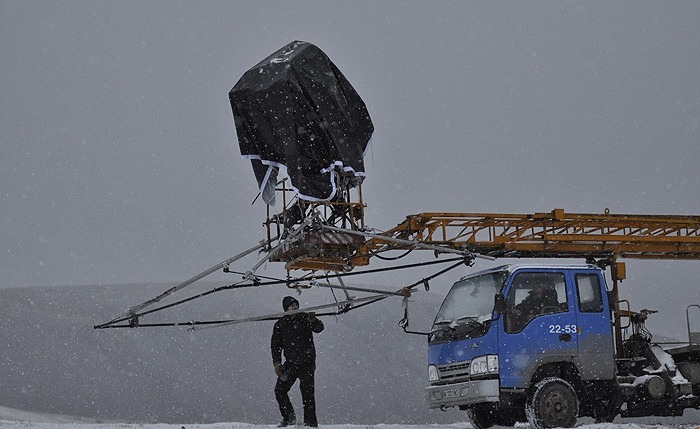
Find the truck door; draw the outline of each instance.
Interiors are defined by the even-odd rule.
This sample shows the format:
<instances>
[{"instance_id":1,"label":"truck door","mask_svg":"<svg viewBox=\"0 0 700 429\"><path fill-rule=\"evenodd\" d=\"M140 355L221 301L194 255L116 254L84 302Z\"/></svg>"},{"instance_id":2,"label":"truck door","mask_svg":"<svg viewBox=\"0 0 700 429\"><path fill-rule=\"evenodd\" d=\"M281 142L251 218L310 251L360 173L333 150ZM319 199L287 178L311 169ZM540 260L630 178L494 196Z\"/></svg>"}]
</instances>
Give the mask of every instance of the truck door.
<instances>
[{"instance_id":1,"label":"truck door","mask_svg":"<svg viewBox=\"0 0 700 429\"><path fill-rule=\"evenodd\" d=\"M526 269L516 271L511 277L507 285L506 306L499 343L501 355L500 372L502 387L524 388L528 386L532 375L539 366L548 362L570 361L578 355L577 322L575 312L570 308L571 284L567 284L566 271Z\"/></svg>"},{"instance_id":2,"label":"truck door","mask_svg":"<svg viewBox=\"0 0 700 429\"><path fill-rule=\"evenodd\" d=\"M613 378L615 374L614 347L611 318L605 291L605 282L601 272L588 270L575 270L570 272L576 292L578 343L578 360L577 364L582 380L608 380Z\"/></svg>"}]
</instances>

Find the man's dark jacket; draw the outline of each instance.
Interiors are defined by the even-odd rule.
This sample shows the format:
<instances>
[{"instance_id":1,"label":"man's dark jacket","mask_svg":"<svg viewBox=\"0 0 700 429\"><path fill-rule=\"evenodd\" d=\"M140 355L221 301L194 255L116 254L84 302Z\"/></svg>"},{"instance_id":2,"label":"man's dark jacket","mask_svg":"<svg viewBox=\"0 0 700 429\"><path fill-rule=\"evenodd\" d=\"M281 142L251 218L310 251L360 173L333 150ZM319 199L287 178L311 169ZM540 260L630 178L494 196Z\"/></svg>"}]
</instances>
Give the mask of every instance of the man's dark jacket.
<instances>
[{"instance_id":1,"label":"man's dark jacket","mask_svg":"<svg viewBox=\"0 0 700 429\"><path fill-rule=\"evenodd\" d=\"M283 317L275 323L271 340L271 349L273 362L282 362L281 357L283 351L286 360L285 365L290 365L301 366L315 363L316 352L313 340L313 333L320 333L324 328L323 323L318 319L314 318L310 319L307 313L300 312L292 315L287 315Z\"/></svg>"}]
</instances>

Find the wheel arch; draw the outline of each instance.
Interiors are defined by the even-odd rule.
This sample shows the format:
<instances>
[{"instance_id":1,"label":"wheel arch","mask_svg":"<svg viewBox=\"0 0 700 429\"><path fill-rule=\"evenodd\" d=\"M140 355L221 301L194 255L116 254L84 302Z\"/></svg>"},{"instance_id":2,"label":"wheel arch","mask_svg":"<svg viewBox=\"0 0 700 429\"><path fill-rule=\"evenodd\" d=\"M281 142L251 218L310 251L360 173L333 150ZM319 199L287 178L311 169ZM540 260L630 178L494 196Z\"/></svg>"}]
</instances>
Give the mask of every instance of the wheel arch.
<instances>
[{"instance_id":1,"label":"wheel arch","mask_svg":"<svg viewBox=\"0 0 700 429\"><path fill-rule=\"evenodd\" d=\"M544 363L537 368L533 374L530 381L530 391L540 381L546 378L555 377L560 378L566 381L573 386L577 394L581 393L583 387L578 369L574 363L570 361L555 361Z\"/></svg>"}]
</instances>

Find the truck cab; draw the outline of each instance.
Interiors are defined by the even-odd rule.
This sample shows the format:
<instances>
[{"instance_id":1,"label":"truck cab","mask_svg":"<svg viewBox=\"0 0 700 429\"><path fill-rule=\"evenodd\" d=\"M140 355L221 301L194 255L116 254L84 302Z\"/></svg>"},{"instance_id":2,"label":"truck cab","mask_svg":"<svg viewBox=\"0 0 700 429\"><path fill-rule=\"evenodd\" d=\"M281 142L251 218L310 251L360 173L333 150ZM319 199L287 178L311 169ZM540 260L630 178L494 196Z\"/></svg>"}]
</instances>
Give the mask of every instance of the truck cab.
<instances>
[{"instance_id":1,"label":"truck cab","mask_svg":"<svg viewBox=\"0 0 700 429\"><path fill-rule=\"evenodd\" d=\"M495 425L512 426L519 421L528 421L533 428L574 427L578 416L590 416L600 422L611 421L619 414L624 417L655 416L681 416L687 408L700 409L700 332L692 331L688 312L688 346L665 349L652 342L652 336L644 326L645 318L656 311L626 312L632 334L626 337L620 324L621 316L606 284L604 272L599 265L505 265L463 277L452 286L438 312L428 337L428 373L430 384L426 391L429 408L457 407L466 411L475 428L482 429ZM693 304L687 307L700 309L700 305ZM618 280L620 267L615 266Z\"/></svg>"},{"instance_id":2,"label":"truck cab","mask_svg":"<svg viewBox=\"0 0 700 429\"><path fill-rule=\"evenodd\" d=\"M512 425L517 421L525 421L538 403L532 401L535 385L544 381L537 391L550 393L559 399L556 412L549 412L549 419L542 425L572 426L580 412L575 391L602 389L614 382L616 369L611 314L603 271L595 265L572 265L550 266L507 265L476 273L461 279L452 286L437 314L429 336L428 362L430 385L427 389L427 398L430 408L458 407L467 411L476 427L488 427L494 424ZM596 408L591 404L582 403L581 408Z\"/></svg>"}]
</instances>

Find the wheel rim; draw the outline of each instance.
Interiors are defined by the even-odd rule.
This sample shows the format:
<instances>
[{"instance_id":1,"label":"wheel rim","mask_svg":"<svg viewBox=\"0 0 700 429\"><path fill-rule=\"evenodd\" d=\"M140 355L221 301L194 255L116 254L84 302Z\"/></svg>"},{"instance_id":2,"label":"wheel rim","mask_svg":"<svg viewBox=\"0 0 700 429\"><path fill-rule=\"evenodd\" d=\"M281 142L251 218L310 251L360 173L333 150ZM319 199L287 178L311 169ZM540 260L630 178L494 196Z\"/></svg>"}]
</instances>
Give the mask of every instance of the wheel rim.
<instances>
[{"instance_id":1,"label":"wheel rim","mask_svg":"<svg viewBox=\"0 0 700 429\"><path fill-rule=\"evenodd\" d=\"M570 398L561 392L557 391L552 391L543 399L540 411L544 422L546 426L552 427L552 425L556 425L560 422L568 420L571 415L571 409Z\"/></svg>"}]
</instances>

